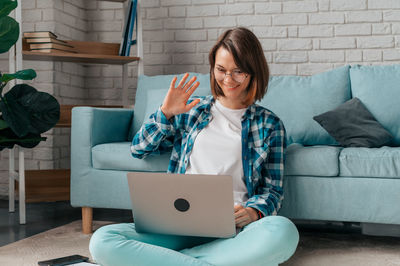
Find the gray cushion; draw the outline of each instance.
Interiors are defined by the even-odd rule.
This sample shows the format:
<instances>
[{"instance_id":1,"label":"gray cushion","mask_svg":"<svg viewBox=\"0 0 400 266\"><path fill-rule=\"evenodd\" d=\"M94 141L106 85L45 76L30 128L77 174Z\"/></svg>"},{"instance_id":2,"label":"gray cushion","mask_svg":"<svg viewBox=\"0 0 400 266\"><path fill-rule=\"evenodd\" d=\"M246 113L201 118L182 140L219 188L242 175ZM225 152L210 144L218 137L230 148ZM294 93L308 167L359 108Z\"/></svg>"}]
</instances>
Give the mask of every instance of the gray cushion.
<instances>
[{"instance_id":1,"label":"gray cushion","mask_svg":"<svg viewBox=\"0 0 400 266\"><path fill-rule=\"evenodd\" d=\"M288 146L286 151L285 174L286 175L319 176L338 176L339 173L338 158L341 148L342 147L330 146L304 146L300 144L292 144Z\"/></svg>"},{"instance_id":2,"label":"gray cushion","mask_svg":"<svg viewBox=\"0 0 400 266\"><path fill-rule=\"evenodd\" d=\"M339 157L340 167L340 176L372 177L393 178L400 178L400 147L389 147L385 146L380 148L344 148L341 152Z\"/></svg>"},{"instance_id":3,"label":"gray cushion","mask_svg":"<svg viewBox=\"0 0 400 266\"><path fill-rule=\"evenodd\" d=\"M380 125L369 111L365 107L361 101L357 98L353 98L331 111L329 111L314 117L314 118L341 146L348 147L380 147L391 142L393 137L387 130Z\"/></svg>"}]
</instances>

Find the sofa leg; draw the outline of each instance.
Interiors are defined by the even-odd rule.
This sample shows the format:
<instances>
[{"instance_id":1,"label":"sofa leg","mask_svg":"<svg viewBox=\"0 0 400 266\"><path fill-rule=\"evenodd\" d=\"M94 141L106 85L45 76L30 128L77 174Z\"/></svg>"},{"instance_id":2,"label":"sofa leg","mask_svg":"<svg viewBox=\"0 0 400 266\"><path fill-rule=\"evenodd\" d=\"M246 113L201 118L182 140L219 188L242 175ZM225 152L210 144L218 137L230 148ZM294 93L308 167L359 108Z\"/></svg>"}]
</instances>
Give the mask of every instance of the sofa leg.
<instances>
[{"instance_id":1,"label":"sofa leg","mask_svg":"<svg viewBox=\"0 0 400 266\"><path fill-rule=\"evenodd\" d=\"M82 230L83 234L91 234L92 232L92 228L93 212L93 208L89 207L82 207Z\"/></svg>"}]
</instances>

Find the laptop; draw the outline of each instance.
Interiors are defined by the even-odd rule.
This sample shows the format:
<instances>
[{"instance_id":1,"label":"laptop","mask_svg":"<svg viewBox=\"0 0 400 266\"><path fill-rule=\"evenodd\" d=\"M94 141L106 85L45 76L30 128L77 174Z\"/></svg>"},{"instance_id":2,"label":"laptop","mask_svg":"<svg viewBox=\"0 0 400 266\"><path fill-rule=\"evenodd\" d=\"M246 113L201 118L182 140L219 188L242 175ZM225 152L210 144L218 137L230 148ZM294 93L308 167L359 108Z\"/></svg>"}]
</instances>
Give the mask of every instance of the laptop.
<instances>
[{"instance_id":1,"label":"laptop","mask_svg":"<svg viewBox=\"0 0 400 266\"><path fill-rule=\"evenodd\" d=\"M228 238L235 236L236 232L234 214L233 185L232 177L227 175L205 175L189 174L191 175L147 172L129 172L127 175L130 192L135 228L138 233L151 233L192 236Z\"/></svg>"}]
</instances>

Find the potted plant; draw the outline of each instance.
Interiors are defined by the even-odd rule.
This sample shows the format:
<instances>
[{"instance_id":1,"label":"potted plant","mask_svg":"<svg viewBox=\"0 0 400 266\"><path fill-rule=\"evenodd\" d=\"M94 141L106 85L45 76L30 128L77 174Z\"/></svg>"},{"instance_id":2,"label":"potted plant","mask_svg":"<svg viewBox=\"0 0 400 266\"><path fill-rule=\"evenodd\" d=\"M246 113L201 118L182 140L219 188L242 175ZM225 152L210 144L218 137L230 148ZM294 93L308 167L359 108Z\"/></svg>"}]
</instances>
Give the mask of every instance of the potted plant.
<instances>
[{"instance_id":1,"label":"potted plant","mask_svg":"<svg viewBox=\"0 0 400 266\"><path fill-rule=\"evenodd\" d=\"M59 119L60 115L60 106L57 100L51 95L45 92L41 92L26 84L18 84L12 87L7 93L3 93L3 91L9 81L14 79L31 80L36 77L36 72L32 69L25 69L12 74L0 73L0 150L7 148L11 148L15 145L31 149L47 138L40 135L55 126ZM12 10L17 7L17 1L9 0L0 0L0 53L5 53L16 43L20 34L18 22L8 16Z\"/></svg>"}]
</instances>

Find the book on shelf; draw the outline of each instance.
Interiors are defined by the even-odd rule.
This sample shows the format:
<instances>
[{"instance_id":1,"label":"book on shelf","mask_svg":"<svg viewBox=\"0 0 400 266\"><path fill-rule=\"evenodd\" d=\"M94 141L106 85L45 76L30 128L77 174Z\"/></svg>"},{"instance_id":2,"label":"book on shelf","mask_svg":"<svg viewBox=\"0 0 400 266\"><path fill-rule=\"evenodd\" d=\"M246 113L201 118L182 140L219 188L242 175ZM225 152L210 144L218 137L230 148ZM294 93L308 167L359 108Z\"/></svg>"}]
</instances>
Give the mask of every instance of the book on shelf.
<instances>
[{"instance_id":1,"label":"book on shelf","mask_svg":"<svg viewBox=\"0 0 400 266\"><path fill-rule=\"evenodd\" d=\"M57 35L56 35L50 31L32 31L30 32L24 32L23 35L24 38L52 38L57 39Z\"/></svg>"},{"instance_id":2,"label":"book on shelf","mask_svg":"<svg viewBox=\"0 0 400 266\"><path fill-rule=\"evenodd\" d=\"M133 36L133 31L136 17L137 5L137 0L130 0L129 2L128 9L126 13L124 27L121 44L120 47L119 55L124 56L128 56L130 55L130 51L131 45L135 44L137 40L132 40Z\"/></svg>"},{"instance_id":3,"label":"book on shelf","mask_svg":"<svg viewBox=\"0 0 400 266\"><path fill-rule=\"evenodd\" d=\"M73 52L75 51L73 47L73 46L66 44L47 43L33 43L31 44L30 45L30 49L41 49L52 48L60 50L73 51Z\"/></svg>"},{"instance_id":4,"label":"book on shelf","mask_svg":"<svg viewBox=\"0 0 400 266\"><path fill-rule=\"evenodd\" d=\"M125 19L123 27L121 43L120 44L119 51L119 55L122 56L124 55L125 48L126 44L125 39L126 41L128 26L129 20L131 13L132 5L132 1L129 1L128 7L125 14Z\"/></svg>"},{"instance_id":5,"label":"book on shelf","mask_svg":"<svg viewBox=\"0 0 400 266\"><path fill-rule=\"evenodd\" d=\"M63 53L61 54L70 53L76 53L76 51L60 50L61 49L51 48L39 48L37 49L31 49L32 52L36 52L49 53Z\"/></svg>"},{"instance_id":6,"label":"book on shelf","mask_svg":"<svg viewBox=\"0 0 400 266\"><path fill-rule=\"evenodd\" d=\"M126 48L125 51L125 56L129 56L130 54L130 49L133 44L137 42L134 40L132 40L133 36L133 31L136 17L137 1L138 0L132 0L132 8L131 15L129 23L128 35Z\"/></svg>"},{"instance_id":7,"label":"book on shelf","mask_svg":"<svg viewBox=\"0 0 400 266\"><path fill-rule=\"evenodd\" d=\"M53 38L27 38L25 39L28 44L35 43L54 43L68 45L66 41Z\"/></svg>"}]
</instances>

